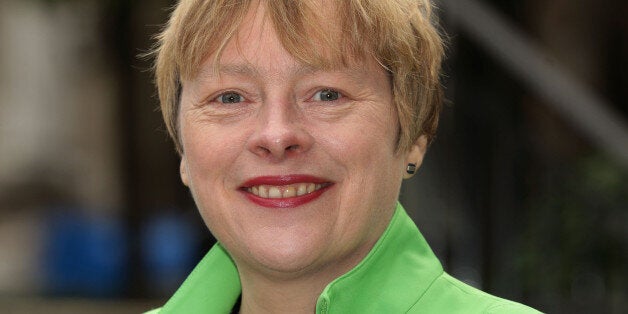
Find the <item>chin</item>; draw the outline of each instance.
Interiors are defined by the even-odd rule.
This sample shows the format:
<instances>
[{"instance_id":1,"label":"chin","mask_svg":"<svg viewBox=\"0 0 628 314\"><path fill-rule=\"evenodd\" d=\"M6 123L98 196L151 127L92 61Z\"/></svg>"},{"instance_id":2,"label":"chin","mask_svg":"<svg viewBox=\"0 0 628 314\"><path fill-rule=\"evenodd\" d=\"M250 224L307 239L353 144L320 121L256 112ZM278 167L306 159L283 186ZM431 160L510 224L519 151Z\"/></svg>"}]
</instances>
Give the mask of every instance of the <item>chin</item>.
<instances>
[{"instance_id":1,"label":"chin","mask_svg":"<svg viewBox=\"0 0 628 314\"><path fill-rule=\"evenodd\" d=\"M308 272L321 266L316 265L320 262L321 253L324 249L323 245L326 241L320 241L312 242L312 236L306 236L301 239L295 236L291 237L287 236L283 242L278 237L274 237L272 242L269 241L258 243L248 247L249 258L256 264L262 268L276 275L290 276Z\"/></svg>"}]
</instances>

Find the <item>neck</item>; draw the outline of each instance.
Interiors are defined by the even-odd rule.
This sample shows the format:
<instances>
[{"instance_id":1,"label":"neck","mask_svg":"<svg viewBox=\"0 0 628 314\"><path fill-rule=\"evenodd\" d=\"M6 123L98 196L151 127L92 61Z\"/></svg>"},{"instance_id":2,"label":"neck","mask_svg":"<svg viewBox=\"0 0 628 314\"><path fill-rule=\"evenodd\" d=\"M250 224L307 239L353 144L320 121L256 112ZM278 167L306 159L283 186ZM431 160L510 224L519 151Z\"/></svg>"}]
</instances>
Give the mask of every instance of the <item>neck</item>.
<instances>
[{"instance_id":1,"label":"neck","mask_svg":"<svg viewBox=\"0 0 628 314\"><path fill-rule=\"evenodd\" d=\"M326 280L314 280L314 278L307 280L270 280L266 278L241 275L242 293L240 314L261 313L314 313L318 297L324 289L328 282L332 281L333 278Z\"/></svg>"},{"instance_id":2,"label":"neck","mask_svg":"<svg viewBox=\"0 0 628 314\"><path fill-rule=\"evenodd\" d=\"M292 276L285 276L286 274L277 274L271 275L250 269L243 265L238 266L242 289L240 314L261 313L314 313L318 298L328 284L354 267L367 255L375 241L350 254L347 258L339 260L316 271L304 271Z\"/></svg>"},{"instance_id":3,"label":"neck","mask_svg":"<svg viewBox=\"0 0 628 314\"><path fill-rule=\"evenodd\" d=\"M380 230L374 230L364 242L353 250L342 257L315 268L307 268L293 273L287 273L268 269L264 267L253 267L248 263L235 260L240 278L242 290L240 314L261 313L315 313L316 305L318 298L329 283L352 269L361 262L370 251L386 228L387 224Z\"/></svg>"}]
</instances>

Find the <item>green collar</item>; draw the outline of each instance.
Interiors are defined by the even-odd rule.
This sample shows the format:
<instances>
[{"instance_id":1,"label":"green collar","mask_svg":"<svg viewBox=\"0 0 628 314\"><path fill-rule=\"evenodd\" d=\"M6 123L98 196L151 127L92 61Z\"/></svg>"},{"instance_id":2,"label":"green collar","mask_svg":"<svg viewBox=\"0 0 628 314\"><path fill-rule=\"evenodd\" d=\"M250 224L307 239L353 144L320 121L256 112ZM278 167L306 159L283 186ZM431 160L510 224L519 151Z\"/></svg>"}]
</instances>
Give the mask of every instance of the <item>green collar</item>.
<instances>
[{"instance_id":1,"label":"green collar","mask_svg":"<svg viewBox=\"0 0 628 314\"><path fill-rule=\"evenodd\" d=\"M230 313L241 292L239 276L235 265L225 249L220 244L216 244L206 255L195 268L171 298L158 313L162 314L167 313Z\"/></svg>"},{"instance_id":2,"label":"green collar","mask_svg":"<svg viewBox=\"0 0 628 314\"><path fill-rule=\"evenodd\" d=\"M443 272L442 266L413 222L399 203L388 227L371 251L355 268L328 284L317 300L316 313L346 313L348 309L356 313L400 313L405 312L412 307ZM224 248L218 243L208 253L196 267L179 289L158 313L229 313L241 293L239 277L234 263Z\"/></svg>"}]
</instances>

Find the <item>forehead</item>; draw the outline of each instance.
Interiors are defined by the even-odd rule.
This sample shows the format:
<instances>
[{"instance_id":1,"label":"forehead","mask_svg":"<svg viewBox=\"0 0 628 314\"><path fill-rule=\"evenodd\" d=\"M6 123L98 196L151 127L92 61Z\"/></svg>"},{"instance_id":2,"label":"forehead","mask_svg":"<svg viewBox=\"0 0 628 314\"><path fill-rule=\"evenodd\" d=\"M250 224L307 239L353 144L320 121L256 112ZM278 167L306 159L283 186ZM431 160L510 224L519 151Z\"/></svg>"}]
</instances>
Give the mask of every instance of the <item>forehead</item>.
<instances>
[{"instance_id":1,"label":"forehead","mask_svg":"<svg viewBox=\"0 0 628 314\"><path fill-rule=\"evenodd\" d=\"M253 64L266 63L278 68L282 68L293 62L293 57L285 48L274 25L267 14L266 7L260 4L256 6L251 6L238 28L234 37L230 39L221 54L219 58L215 58L219 63L214 62L214 66L221 70L228 70L241 73L248 72Z\"/></svg>"},{"instance_id":2,"label":"forehead","mask_svg":"<svg viewBox=\"0 0 628 314\"><path fill-rule=\"evenodd\" d=\"M223 43L207 43L210 47L201 61L195 68L190 78L196 76L198 70L204 71L208 70L208 63L213 63L209 66L213 71L225 69L225 64L241 63L243 58L247 63L253 64L263 59L272 59L275 66L280 67L295 60L303 66L300 71L329 70L359 66L373 58L371 54L364 54L365 48L355 49L355 45L349 39L349 35L342 32L340 20L334 9L336 5L332 0L320 1L253 1L241 14L241 18L234 16L233 31L223 31ZM231 66L225 70L244 72L246 67L235 68ZM285 3L294 3L293 8ZM315 4L319 9L311 7Z\"/></svg>"}]
</instances>

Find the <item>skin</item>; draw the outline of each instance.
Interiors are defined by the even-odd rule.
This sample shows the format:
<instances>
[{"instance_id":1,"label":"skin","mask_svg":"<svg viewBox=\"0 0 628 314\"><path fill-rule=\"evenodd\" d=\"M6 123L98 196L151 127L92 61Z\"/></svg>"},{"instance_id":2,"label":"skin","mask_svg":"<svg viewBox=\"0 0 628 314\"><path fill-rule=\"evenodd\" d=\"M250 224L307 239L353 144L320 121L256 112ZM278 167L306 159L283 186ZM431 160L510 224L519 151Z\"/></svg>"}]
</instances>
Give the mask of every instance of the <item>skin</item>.
<instances>
[{"instance_id":1,"label":"skin","mask_svg":"<svg viewBox=\"0 0 628 314\"><path fill-rule=\"evenodd\" d=\"M396 153L395 148L398 123L392 101L391 85L385 71L374 59L364 60L352 66L331 71L310 68L298 62L282 47L269 20L264 17L263 6L259 6L247 15L235 38L229 42L216 69L211 55L207 58L196 77L183 83L179 121L183 151L180 170L182 180L190 189L204 221L215 236L229 252L237 265L243 286L241 313L313 313L318 296L327 284L359 263L373 246L387 226L393 214L401 182L408 162L421 164L426 144L422 136L408 152ZM291 208L266 208L251 202L241 188L247 180L261 176L275 176L292 174L311 175L333 183L322 195L311 202ZM333 96L331 101L323 101L320 96Z\"/></svg>"}]
</instances>

